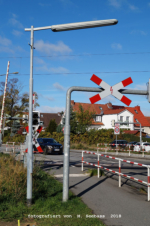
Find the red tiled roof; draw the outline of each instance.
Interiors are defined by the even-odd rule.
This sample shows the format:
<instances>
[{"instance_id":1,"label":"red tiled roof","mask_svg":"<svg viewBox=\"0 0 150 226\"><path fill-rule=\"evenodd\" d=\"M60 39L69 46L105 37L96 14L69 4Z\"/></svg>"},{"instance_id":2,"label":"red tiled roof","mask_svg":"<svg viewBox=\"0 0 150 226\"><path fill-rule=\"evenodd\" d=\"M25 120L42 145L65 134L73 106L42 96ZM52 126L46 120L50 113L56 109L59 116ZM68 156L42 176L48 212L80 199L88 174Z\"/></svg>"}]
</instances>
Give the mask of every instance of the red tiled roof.
<instances>
[{"instance_id":1,"label":"red tiled roof","mask_svg":"<svg viewBox=\"0 0 150 226\"><path fill-rule=\"evenodd\" d=\"M134 116L134 122L136 122L136 119L140 122L142 127L150 127L150 120L146 119L149 117L145 117L141 111L140 108L140 106L130 107L126 107L122 106L112 105L111 103L105 104L98 104L82 103L74 102L72 99L71 104L73 107L74 111L78 111L79 110L79 106L81 103L81 105L84 109L85 110L89 110L90 112L95 111L95 114L98 115L102 113L105 115L112 114L117 114L125 110L127 110L133 114ZM135 124L135 126L139 127L140 126L139 124ZM101 112L100 108L101 106L102 110ZM137 113L135 111L136 109Z\"/></svg>"},{"instance_id":2,"label":"red tiled roof","mask_svg":"<svg viewBox=\"0 0 150 226\"><path fill-rule=\"evenodd\" d=\"M145 116L148 122L150 123L150 117Z\"/></svg>"},{"instance_id":3,"label":"red tiled roof","mask_svg":"<svg viewBox=\"0 0 150 226\"><path fill-rule=\"evenodd\" d=\"M129 134L134 134L134 135L140 131L137 130L127 130L123 131L124 133Z\"/></svg>"}]
</instances>

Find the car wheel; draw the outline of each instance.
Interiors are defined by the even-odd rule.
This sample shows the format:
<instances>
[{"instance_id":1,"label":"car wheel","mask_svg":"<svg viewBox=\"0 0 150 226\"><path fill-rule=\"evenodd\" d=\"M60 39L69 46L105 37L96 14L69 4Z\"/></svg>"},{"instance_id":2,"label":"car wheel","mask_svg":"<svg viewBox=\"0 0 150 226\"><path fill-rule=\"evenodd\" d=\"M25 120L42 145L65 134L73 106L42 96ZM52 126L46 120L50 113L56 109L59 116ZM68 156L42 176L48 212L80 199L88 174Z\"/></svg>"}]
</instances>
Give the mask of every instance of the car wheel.
<instances>
[{"instance_id":1,"label":"car wheel","mask_svg":"<svg viewBox=\"0 0 150 226\"><path fill-rule=\"evenodd\" d=\"M47 147L44 147L43 150L43 154L46 155L47 155Z\"/></svg>"}]
</instances>

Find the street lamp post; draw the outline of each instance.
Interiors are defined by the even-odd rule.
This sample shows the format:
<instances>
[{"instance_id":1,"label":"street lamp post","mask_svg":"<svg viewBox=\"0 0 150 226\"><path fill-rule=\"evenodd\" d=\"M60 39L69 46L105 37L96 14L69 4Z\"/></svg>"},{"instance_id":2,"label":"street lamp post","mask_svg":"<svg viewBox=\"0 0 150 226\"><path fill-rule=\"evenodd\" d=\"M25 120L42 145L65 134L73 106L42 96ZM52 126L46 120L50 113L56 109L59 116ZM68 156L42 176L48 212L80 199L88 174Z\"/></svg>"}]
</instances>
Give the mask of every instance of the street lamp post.
<instances>
[{"instance_id":1,"label":"street lamp post","mask_svg":"<svg viewBox=\"0 0 150 226\"><path fill-rule=\"evenodd\" d=\"M84 29L89 28L106 26L113 25L117 24L119 22L115 19L112 19L108 20L103 20L91 21L75 23L71 23L58 25L54 25L50 26L35 28L32 25L31 28L25 28L25 31L31 31L31 41L30 48L31 46L30 53L30 69L29 96L29 141L28 145L27 164L27 205L31 205L32 203L32 164L33 164L32 160L33 156L32 145L32 111L33 91L33 52L34 46L33 48L34 36L34 31L51 29L53 32L64 31L80 29ZM68 161L69 156L68 155L67 150L65 150L64 153L64 166L66 166ZM63 201L67 201L68 197L68 191L65 185L65 198L63 198ZM66 185L67 183L67 178L65 183Z\"/></svg>"}]
</instances>

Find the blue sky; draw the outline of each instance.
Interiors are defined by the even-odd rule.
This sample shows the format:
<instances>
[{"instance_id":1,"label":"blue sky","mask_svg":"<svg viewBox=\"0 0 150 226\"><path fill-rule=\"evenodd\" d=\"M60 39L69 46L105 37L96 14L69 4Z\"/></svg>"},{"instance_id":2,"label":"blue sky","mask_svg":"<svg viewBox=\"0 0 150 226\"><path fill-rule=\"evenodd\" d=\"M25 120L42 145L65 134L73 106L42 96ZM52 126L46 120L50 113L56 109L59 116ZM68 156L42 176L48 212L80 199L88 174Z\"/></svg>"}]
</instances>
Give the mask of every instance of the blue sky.
<instances>
[{"instance_id":1,"label":"blue sky","mask_svg":"<svg viewBox=\"0 0 150 226\"><path fill-rule=\"evenodd\" d=\"M35 48L34 52L33 77L33 90L38 93L40 107L36 109L42 112L48 112L55 113L65 109L66 103L66 90L72 86L97 87L90 79L93 73L109 84L113 85L129 77L133 79L133 83L125 88L147 90L146 83L149 81L150 73L150 0L103 0L56 0L52 1L44 0L28 0L24 1L14 0L7 0L9 1L0 0L0 7L1 11L0 16L0 74L6 74L7 64L10 60L10 72L19 71L19 76L9 75L9 78L17 77L24 86L22 92L29 92L30 53L30 32L25 32L24 28L30 28L32 24L35 27L41 27L69 23L97 20L114 19L119 20L117 25L98 28L59 32L53 32L49 30L34 31L34 44ZM131 107L139 105L144 114L150 116L150 105L145 96L125 95L132 100ZM76 102L90 103L89 98L97 93L79 92L72 92L72 99ZM110 101L114 104L119 105L125 105L111 95L96 103L104 104ZM0 81L5 81L5 76L0 76Z\"/></svg>"}]
</instances>

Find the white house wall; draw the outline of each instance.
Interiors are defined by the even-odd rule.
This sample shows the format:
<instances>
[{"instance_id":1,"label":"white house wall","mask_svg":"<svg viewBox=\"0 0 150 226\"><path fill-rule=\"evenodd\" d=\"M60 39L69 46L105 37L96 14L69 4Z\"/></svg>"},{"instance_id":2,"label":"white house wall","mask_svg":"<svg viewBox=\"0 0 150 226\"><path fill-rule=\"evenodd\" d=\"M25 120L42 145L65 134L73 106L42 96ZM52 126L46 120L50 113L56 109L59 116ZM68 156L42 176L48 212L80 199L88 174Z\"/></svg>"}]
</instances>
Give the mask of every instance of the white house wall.
<instances>
[{"instance_id":1,"label":"white house wall","mask_svg":"<svg viewBox=\"0 0 150 226\"><path fill-rule=\"evenodd\" d=\"M129 122L133 122L133 114L126 110L118 114L104 115L102 117L102 121L104 125L105 126L102 126L98 129L103 129L101 128L107 129L111 128L113 129L115 128L111 125L111 121L114 120L116 121L114 122L119 121L120 121L120 116L123 116L123 121L126 121L126 116L129 116ZM129 126L126 126L124 125L120 127L126 129L134 130L134 126L133 124L129 124Z\"/></svg>"}]
</instances>

